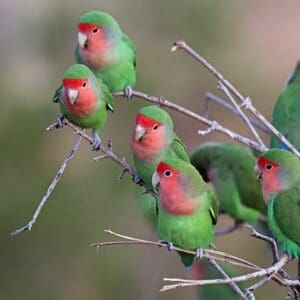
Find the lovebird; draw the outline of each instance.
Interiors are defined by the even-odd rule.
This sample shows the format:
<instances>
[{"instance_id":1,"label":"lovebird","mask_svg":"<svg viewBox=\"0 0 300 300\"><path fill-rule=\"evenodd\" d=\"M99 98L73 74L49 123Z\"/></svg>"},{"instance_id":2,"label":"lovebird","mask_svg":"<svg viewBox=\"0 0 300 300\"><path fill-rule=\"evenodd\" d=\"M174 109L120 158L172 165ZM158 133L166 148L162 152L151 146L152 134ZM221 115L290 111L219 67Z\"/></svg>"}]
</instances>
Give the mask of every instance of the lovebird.
<instances>
[{"instance_id":1,"label":"lovebird","mask_svg":"<svg viewBox=\"0 0 300 300\"><path fill-rule=\"evenodd\" d=\"M174 126L171 118L167 112L157 106L152 105L141 108L136 117L136 121L130 139L130 146L132 150L135 165L139 177L145 182L147 186L152 187L152 176L155 171L157 166L160 161L166 158L178 158L183 160L189 162L189 156L186 148L184 144L174 131ZM149 195L141 197L143 213L153 223L157 223L156 209L156 201Z\"/></svg>"},{"instance_id":2,"label":"lovebird","mask_svg":"<svg viewBox=\"0 0 300 300\"><path fill-rule=\"evenodd\" d=\"M265 150L258 159L256 167L255 167L257 176L262 182L262 186L263 196L268 205L268 225L274 236L281 250L285 252L291 257L299 259L300 255L300 175L300 162L299 158L290 152L280 149Z\"/></svg>"},{"instance_id":3,"label":"lovebird","mask_svg":"<svg viewBox=\"0 0 300 300\"><path fill-rule=\"evenodd\" d=\"M199 300L240 300L241 298L232 288L229 284L223 284L221 285L205 285L198 288L198 292ZM205 258L200 262L194 264L192 269L193 273L193 279L197 280L201 280L212 279L220 278L220 274L214 268ZM231 277L240 275L235 270L235 269L226 264L219 263L222 269ZM243 285L239 282L238 286L243 288Z\"/></svg>"},{"instance_id":4,"label":"lovebird","mask_svg":"<svg viewBox=\"0 0 300 300\"><path fill-rule=\"evenodd\" d=\"M93 140L92 149L96 150L100 147L101 140L98 132L103 128L107 117L107 110L114 111L114 102L111 94L106 85L103 84L101 80L97 79L91 70L87 66L80 64L74 64L65 71L63 77L63 83L56 92L53 98L53 102L59 102L60 106L61 114L58 119L58 123L61 123L61 118L65 117L74 124L82 128L92 128Z\"/></svg>"},{"instance_id":5,"label":"lovebird","mask_svg":"<svg viewBox=\"0 0 300 300\"><path fill-rule=\"evenodd\" d=\"M77 63L86 65L95 73L96 77L101 79L107 86L111 93L124 90L127 97L131 99L132 93L132 87L136 82L136 49L134 44L127 35L122 32L118 23L113 17L106 13L99 11L90 11L81 16L78 26L78 44L75 53L75 59Z\"/></svg>"},{"instance_id":6,"label":"lovebird","mask_svg":"<svg viewBox=\"0 0 300 300\"><path fill-rule=\"evenodd\" d=\"M158 224L157 228L160 238L167 243L169 250L173 245L188 250L195 250L197 253L196 257L182 252L178 252L184 265L187 267L192 265L196 259L201 258L202 249L210 246L214 237L214 226L217 221L218 211L217 202L213 192L208 184L206 184L196 169L190 163L177 159L165 159L158 164L152 179L153 186L159 190L158 219Z\"/></svg>"},{"instance_id":7,"label":"lovebird","mask_svg":"<svg viewBox=\"0 0 300 300\"><path fill-rule=\"evenodd\" d=\"M249 148L230 143L218 143L210 142L202 144L195 149L191 155L191 162L200 173L206 182L211 182L215 191L219 203L220 209L232 217L236 222L252 222L262 215L267 215L267 207L264 201L260 185L257 180L253 171L256 163L256 159Z\"/></svg>"},{"instance_id":8,"label":"lovebird","mask_svg":"<svg viewBox=\"0 0 300 300\"><path fill-rule=\"evenodd\" d=\"M300 149L300 107L299 103L300 93L300 61L298 61L295 68L286 85L282 90L279 95L275 104L272 115L272 124L298 149ZM270 144L270 148L278 148L287 149L286 146L273 135L271 135Z\"/></svg>"}]
</instances>

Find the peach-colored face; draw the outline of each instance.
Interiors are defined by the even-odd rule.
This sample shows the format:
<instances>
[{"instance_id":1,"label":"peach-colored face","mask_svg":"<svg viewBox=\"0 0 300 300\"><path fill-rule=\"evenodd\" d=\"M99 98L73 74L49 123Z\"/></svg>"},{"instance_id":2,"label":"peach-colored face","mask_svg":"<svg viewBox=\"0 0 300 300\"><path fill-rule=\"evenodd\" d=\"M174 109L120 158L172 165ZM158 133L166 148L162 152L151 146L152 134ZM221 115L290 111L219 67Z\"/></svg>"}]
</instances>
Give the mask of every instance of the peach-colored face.
<instances>
[{"instance_id":1,"label":"peach-colored face","mask_svg":"<svg viewBox=\"0 0 300 300\"><path fill-rule=\"evenodd\" d=\"M159 151L166 145L165 132L165 128L163 124L149 117L139 113L136 118L136 123L134 128L132 132L130 144L135 155L139 157L141 160L149 162L154 158L155 154Z\"/></svg>"},{"instance_id":2,"label":"peach-colored face","mask_svg":"<svg viewBox=\"0 0 300 300\"><path fill-rule=\"evenodd\" d=\"M97 93L93 89L91 81L87 78L63 78L63 96L64 104L68 110L77 115L88 115L94 110L96 102L97 97Z\"/></svg>"},{"instance_id":3,"label":"peach-colored face","mask_svg":"<svg viewBox=\"0 0 300 300\"><path fill-rule=\"evenodd\" d=\"M277 164L267 159L263 156L260 156L257 162L255 169L258 176L258 178L262 180L262 186L263 196L265 200L266 201L270 199L271 194L278 192L283 189L282 183L280 180L279 174L279 170L280 166Z\"/></svg>"}]
</instances>

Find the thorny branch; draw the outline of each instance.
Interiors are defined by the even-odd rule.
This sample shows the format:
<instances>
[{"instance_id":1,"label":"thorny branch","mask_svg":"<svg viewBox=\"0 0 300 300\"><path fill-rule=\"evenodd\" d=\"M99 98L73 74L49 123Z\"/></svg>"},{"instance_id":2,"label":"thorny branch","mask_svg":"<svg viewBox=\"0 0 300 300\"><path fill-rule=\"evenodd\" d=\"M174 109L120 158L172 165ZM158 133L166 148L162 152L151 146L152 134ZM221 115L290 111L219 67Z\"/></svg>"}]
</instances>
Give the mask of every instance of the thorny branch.
<instances>
[{"instance_id":1,"label":"thorny branch","mask_svg":"<svg viewBox=\"0 0 300 300\"><path fill-rule=\"evenodd\" d=\"M33 225L36 221L43 207L51 194L60 180L65 170L68 163L74 156L78 148L82 138L81 139L81 135L76 141L72 147L69 153L59 169L55 177L50 185L47 190L46 193L43 197L36 210L31 220L24 226L18 229L11 233L12 237L13 235L17 235L20 233L24 231L30 231Z\"/></svg>"},{"instance_id":2,"label":"thorny branch","mask_svg":"<svg viewBox=\"0 0 300 300\"><path fill-rule=\"evenodd\" d=\"M206 60L198 53L193 49L184 41L180 40L175 42L171 50L173 52L179 49L182 49L203 65L206 68L220 81L224 84L233 95L240 100L241 106L248 110L263 124L283 143L295 154L300 158L300 153L268 120L254 107L250 98L248 97L245 98L223 75Z\"/></svg>"}]
</instances>

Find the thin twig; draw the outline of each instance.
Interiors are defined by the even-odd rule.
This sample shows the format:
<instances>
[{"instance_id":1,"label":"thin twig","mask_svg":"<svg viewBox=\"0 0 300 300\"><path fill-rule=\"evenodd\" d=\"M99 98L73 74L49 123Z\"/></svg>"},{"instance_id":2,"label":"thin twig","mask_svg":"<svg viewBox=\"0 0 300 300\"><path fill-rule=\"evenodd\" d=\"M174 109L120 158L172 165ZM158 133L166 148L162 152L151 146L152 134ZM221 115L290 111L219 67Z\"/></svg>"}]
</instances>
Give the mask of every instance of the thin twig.
<instances>
[{"instance_id":1,"label":"thin twig","mask_svg":"<svg viewBox=\"0 0 300 300\"><path fill-rule=\"evenodd\" d=\"M210 263L216 270L218 272L226 279L230 279L230 277L221 267L216 261L217 260L212 259L208 259L208 260ZM236 293L243 299L247 299L246 296L239 287L236 283L232 282L229 284Z\"/></svg>"},{"instance_id":2,"label":"thin twig","mask_svg":"<svg viewBox=\"0 0 300 300\"><path fill-rule=\"evenodd\" d=\"M220 261L229 263L233 265L243 267L248 269L257 271L258 270L262 270L264 269L250 262L238 257L236 257L227 253L222 252L211 249L204 249L203 253L203 257L210 259L215 259ZM98 251L102 247L116 245L149 245L167 248L168 247L166 244L159 242L155 242L128 236L114 232L110 230L103 230L107 233L120 238L125 239L125 241L118 241L106 242L94 243L90 246L96 246ZM172 251L177 251L189 254L196 255L195 251L188 250L173 246ZM284 285L283 281L279 276L274 276L274 280L280 285Z\"/></svg>"},{"instance_id":3,"label":"thin twig","mask_svg":"<svg viewBox=\"0 0 300 300\"><path fill-rule=\"evenodd\" d=\"M248 97L243 97L241 93L215 68L206 60L198 53L193 49L184 41L180 40L175 42L171 50L173 52L179 49L182 49L203 65L206 68L220 81L241 101L241 106L243 106L247 109L263 124L283 143L295 154L300 158L300 153L268 120L254 107L250 98Z\"/></svg>"},{"instance_id":4,"label":"thin twig","mask_svg":"<svg viewBox=\"0 0 300 300\"><path fill-rule=\"evenodd\" d=\"M226 109L230 111L234 114L238 116L240 116L240 114L238 110L236 109L230 104L221 98L212 93L208 91L208 92L205 93L205 99L208 101L212 101L220 105ZM257 128L264 132L264 133L269 134L272 132L262 124L253 119L254 118L249 117L250 122Z\"/></svg>"},{"instance_id":5,"label":"thin twig","mask_svg":"<svg viewBox=\"0 0 300 300\"><path fill-rule=\"evenodd\" d=\"M224 127L220 124L214 120L210 120L192 111L170 101L163 97L158 97L152 96L142 92L136 91L132 91L132 95L138 98L143 99L149 102L157 104L163 107L166 107L176 111L190 117L191 118L201 122L209 127L208 132L214 130L218 131L224 134L237 141L246 145L251 148L255 149L260 152L262 152L266 149L253 140L245 137L229 129ZM124 97L124 92L117 92L112 94L115 96ZM199 131L199 134L201 134L208 131Z\"/></svg>"},{"instance_id":6,"label":"thin twig","mask_svg":"<svg viewBox=\"0 0 300 300\"><path fill-rule=\"evenodd\" d=\"M22 232L25 231L30 231L33 225L36 221L43 207L46 203L46 202L60 180L65 170L68 163L74 156L78 148L82 138L81 139L81 135L75 142L71 149L66 158L59 169L55 177L50 185L47 190L45 195L44 195L35 212L31 220L24 226L16 230L11 233L12 236L17 235Z\"/></svg>"},{"instance_id":7,"label":"thin twig","mask_svg":"<svg viewBox=\"0 0 300 300\"><path fill-rule=\"evenodd\" d=\"M145 187L146 191L155 197L157 196L157 194L152 188L147 186L139 177L137 173L126 160L123 156L123 158L118 157L112 150L112 142L110 141L109 140L108 147L105 147L101 145L100 146L99 150L103 153L103 155L96 157L92 160L97 161L107 158L108 158L114 161L118 164L124 169L122 170L123 176L126 172L128 173L132 176L133 180L137 185ZM66 119L64 119L63 124L71 128L73 131L91 144L92 144L93 140L92 137L91 137L70 122ZM50 130L48 129L56 128L56 123L50 125L47 129ZM120 179L119 176L118 179Z\"/></svg>"},{"instance_id":8,"label":"thin twig","mask_svg":"<svg viewBox=\"0 0 300 300\"><path fill-rule=\"evenodd\" d=\"M284 254L277 263L267 268L251 273L239 276L233 277L229 279L222 279L200 280L187 280L175 278L165 278L162 280L172 282L177 282L177 284L167 285L163 286L161 291L165 291L173 289L180 288L195 286L211 285L216 284L228 284L232 282L237 282L246 281L257 278L270 275L279 271L289 260L288 254ZM297 280L293 281L289 281L283 280L284 284L287 285L300 285L300 282Z\"/></svg>"},{"instance_id":9,"label":"thin twig","mask_svg":"<svg viewBox=\"0 0 300 300\"><path fill-rule=\"evenodd\" d=\"M232 103L234 106L238 111L243 120L250 130L258 142L261 146L265 147L265 145L257 132L254 127L251 123L248 117L237 103L233 96L231 94L226 86L225 86L220 80L219 85L220 88Z\"/></svg>"},{"instance_id":10,"label":"thin twig","mask_svg":"<svg viewBox=\"0 0 300 300\"><path fill-rule=\"evenodd\" d=\"M270 280L271 280L275 273L273 273L271 274L266 276L254 284L250 286L250 287L246 289L246 295L248 299L255 299L254 296L254 292L255 290L263 285Z\"/></svg>"}]
</instances>

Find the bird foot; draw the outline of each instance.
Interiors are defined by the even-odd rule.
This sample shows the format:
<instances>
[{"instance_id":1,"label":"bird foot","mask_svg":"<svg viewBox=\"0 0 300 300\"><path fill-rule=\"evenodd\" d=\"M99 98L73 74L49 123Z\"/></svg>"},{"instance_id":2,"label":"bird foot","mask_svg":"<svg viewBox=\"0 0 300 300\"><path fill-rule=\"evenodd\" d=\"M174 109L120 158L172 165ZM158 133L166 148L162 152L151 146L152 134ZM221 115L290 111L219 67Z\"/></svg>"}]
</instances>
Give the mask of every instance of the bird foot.
<instances>
[{"instance_id":1,"label":"bird foot","mask_svg":"<svg viewBox=\"0 0 300 300\"><path fill-rule=\"evenodd\" d=\"M126 85L124 89L125 98L126 97L129 99L131 99L133 95L131 94L133 94L133 90L131 86L130 85Z\"/></svg>"},{"instance_id":2,"label":"bird foot","mask_svg":"<svg viewBox=\"0 0 300 300\"><path fill-rule=\"evenodd\" d=\"M59 114L57 118L57 123L55 127L58 129L63 127L63 123L64 115L63 114Z\"/></svg>"},{"instance_id":3,"label":"bird foot","mask_svg":"<svg viewBox=\"0 0 300 300\"><path fill-rule=\"evenodd\" d=\"M198 262L201 261L204 255L204 251L203 248L200 248L196 249L196 254L194 260L194 262Z\"/></svg>"},{"instance_id":4,"label":"bird foot","mask_svg":"<svg viewBox=\"0 0 300 300\"><path fill-rule=\"evenodd\" d=\"M172 251L174 247L174 244L171 242L170 242L163 240L159 240L158 243L164 244L168 245L167 246L168 251Z\"/></svg>"},{"instance_id":5,"label":"bird foot","mask_svg":"<svg viewBox=\"0 0 300 300\"><path fill-rule=\"evenodd\" d=\"M143 180L141 179L142 178L137 175L138 174L133 174L135 175L132 175L132 179L135 184L140 185L142 184Z\"/></svg>"},{"instance_id":6,"label":"bird foot","mask_svg":"<svg viewBox=\"0 0 300 300\"><path fill-rule=\"evenodd\" d=\"M95 151L99 150L101 142L101 138L100 137L97 133L93 132L93 137L92 150Z\"/></svg>"}]
</instances>

